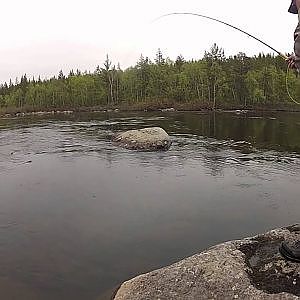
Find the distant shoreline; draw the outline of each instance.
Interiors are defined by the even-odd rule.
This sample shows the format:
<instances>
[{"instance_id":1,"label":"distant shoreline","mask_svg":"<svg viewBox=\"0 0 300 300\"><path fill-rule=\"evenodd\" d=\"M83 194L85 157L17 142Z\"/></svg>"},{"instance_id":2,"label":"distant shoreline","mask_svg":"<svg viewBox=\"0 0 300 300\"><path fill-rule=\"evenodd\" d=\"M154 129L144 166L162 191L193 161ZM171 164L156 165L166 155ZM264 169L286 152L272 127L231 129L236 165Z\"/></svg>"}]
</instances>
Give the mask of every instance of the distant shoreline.
<instances>
[{"instance_id":1,"label":"distant shoreline","mask_svg":"<svg viewBox=\"0 0 300 300\"><path fill-rule=\"evenodd\" d=\"M152 102L148 103L132 103L132 105L128 105L102 106L87 107L67 108L58 108L40 109L31 107L17 108L4 108L0 109L0 118L9 117L43 116L50 115L70 115L74 113L82 113L86 112L89 113L112 112L157 112L159 111L164 112L176 112L174 111L182 112L186 111L219 112L235 112L239 114L250 112L300 112L300 106L294 106L296 105L277 107L273 106L239 107L221 107L214 110L207 105L200 104L195 102L181 103L169 103L165 102L157 103Z\"/></svg>"}]
</instances>

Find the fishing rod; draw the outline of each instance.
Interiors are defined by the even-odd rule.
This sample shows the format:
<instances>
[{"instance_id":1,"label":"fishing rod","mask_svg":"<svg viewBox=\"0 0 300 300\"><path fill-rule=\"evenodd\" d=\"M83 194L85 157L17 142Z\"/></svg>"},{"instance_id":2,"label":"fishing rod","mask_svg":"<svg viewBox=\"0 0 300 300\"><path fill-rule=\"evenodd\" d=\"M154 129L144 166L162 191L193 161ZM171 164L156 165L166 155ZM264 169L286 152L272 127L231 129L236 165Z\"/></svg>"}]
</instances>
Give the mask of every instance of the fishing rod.
<instances>
[{"instance_id":1,"label":"fishing rod","mask_svg":"<svg viewBox=\"0 0 300 300\"><path fill-rule=\"evenodd\" d=\"M221 20L215 18L200 14L189 12L172 12L174 13L169 13L161 16L154 20L155 21L156 21L163 18L174 15L188 15L200 17L215 21L219 23L223 24L241 32L252 38L261 43L275 52L281 57L285 60L289 59L288 58L287 56L265 42L251 34L235 26Z\"/></svg>"},{"instance_id":2,"label":"fishing rod","mask_svg":"<svg viewBox=\"0 0 300 300\"><path fill-rule=\"evenodd\" d=\"M169 13L161 16L155 19L154 22L166 17L176 15L188 15L200 17L214 21L215 21L239 31L254 39L272 50L276 53L282 58L286 61L289 59L286 55L276 49L260 39L249 33L235 26L221 20L201 14L189 12L172 12L174 13ZM288 63L288 64L286 76L286 90L289 97L294 103L300 105L300 102L296 101L292 96L289 91L288 84L288 75L289 71L291 68L291 62Z\"/></svg>"}]
</instances>

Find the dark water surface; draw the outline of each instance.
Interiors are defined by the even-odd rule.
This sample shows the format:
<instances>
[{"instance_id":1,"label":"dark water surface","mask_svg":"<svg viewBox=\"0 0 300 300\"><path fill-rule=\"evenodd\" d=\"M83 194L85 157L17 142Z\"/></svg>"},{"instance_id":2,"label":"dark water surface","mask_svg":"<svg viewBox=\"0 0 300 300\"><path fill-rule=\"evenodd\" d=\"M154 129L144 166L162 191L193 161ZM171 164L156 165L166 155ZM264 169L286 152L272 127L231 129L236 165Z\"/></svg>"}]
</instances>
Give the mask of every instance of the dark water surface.
<instances>
[{"instance_id":1,"label":"dark water surface","mask_svg":"<svg viewBox=\"0 0 300 300\"><path fill-rule=\"evenodd\" d=\"M136 275L171 263L220 242L250 235L283 225L298 222L300 218L299 186L300 182L300 114L279 113L263 116L226 113L206 114L190 113L109 113L87 114L48 118L0 119L0 299L101 299L121 282ZM113 146L110 142L110 137L114 132L147 126L162 126L172 137L174 143L168 152L150 153L129 151Z\"/></svg>"}]
</instances>

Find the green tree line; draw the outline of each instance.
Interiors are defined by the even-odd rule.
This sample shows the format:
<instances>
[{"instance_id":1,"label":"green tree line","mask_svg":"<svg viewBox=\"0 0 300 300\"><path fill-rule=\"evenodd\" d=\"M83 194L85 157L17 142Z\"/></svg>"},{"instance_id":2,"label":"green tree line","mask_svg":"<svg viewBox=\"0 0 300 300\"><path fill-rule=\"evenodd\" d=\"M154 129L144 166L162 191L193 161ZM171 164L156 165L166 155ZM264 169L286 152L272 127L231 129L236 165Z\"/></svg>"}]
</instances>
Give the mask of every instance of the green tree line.
<instances>
[{"instance_id":1,"label":"green tree line","mask_svg":"<svg viewBox=\"0 0 300 300\"><path fill-rule=\"evenodd\" d=\"M147 57L141 56L135 66L123 70L118 66L113 65L108 56L102 66L98 66L94 72L71 71L65 76L61 70L58 75L46 80L36 79L30 79L24 74L19 81L0 84L0 109L34 110L77 109L84 107L120 107L124 106L132 107L140 105L146 108L148 104L160 104L181 105L182 109L192 103L197 107L213 109L224 108L290 107L291 103L286 90L286 75L290 92L296 99L300 99L300 84L295 72L286 73L286 62L279 56L259 54L253 57L247 57L243 52L226 58L223 49L214 44L204 55L203 59L186 61L180 54L175 61L165 57L159 49L153 62Z\"/></svg>"}]
</instances>

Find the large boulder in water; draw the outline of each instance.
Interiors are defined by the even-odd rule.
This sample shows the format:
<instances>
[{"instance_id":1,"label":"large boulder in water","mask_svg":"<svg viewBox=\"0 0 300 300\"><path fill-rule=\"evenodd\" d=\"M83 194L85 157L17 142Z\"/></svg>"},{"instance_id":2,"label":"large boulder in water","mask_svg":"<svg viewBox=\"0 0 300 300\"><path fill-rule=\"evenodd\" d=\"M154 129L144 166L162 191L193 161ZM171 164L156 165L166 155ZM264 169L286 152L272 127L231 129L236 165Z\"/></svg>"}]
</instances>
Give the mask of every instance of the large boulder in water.
<instances>
[{"instance_id":1,"label":"large boulder in water","mask_svg":"<svg viewBox=\"0 0 300 300\"><path fill-rule=\"evenodd\" d=\"M223 243L167 267L137 277L122 284L114 296L115 300L165 299L174 300L180 299L184 300L199 299L256 299L260 300L265 299L274 300L300 299L300 264L287 261L280 254L278 250L280 243L284 240L299 240L300 234L300 228L298 224L285 228L281 228L250 238Z\"/></svg>"},{"instance_id":2,"label":"large boulder in water","mask_svg":"<svg viewBox=\"0 0 300 300\"><path fill-rule=\"evenodd\" d=\"M113 137L113 141L118 145L124 147L128 149L148 151L158 151L162 150L167 151L170 147L172 142L168 134L162 128L158 127L150 127L152 128L147 128L136 130L132 130L121 133Z\"/></svg>"}]
</instances>

